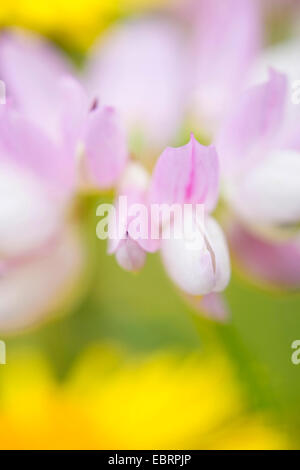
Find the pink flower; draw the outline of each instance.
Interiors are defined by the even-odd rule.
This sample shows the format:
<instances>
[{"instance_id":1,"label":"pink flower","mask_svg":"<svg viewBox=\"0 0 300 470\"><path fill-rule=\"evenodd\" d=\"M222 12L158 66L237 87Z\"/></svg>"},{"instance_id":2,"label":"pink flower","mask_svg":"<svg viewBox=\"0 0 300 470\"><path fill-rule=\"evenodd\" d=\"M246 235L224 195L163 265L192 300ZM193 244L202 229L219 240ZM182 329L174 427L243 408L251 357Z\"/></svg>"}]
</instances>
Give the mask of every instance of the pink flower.
<instances>
[{"instance_id":1,"label":"pink flower","mask_svg":"<svg viewBox=\"0 0 300 470\"><path fill-rule=\"evenodd\" d=\"M195 204L202 204L204 208L204 220L202 224L198 219L194 208L190 213L187 218L187 225L175 226L179 223L175 219L171 224L178 237L161 238L160 250L163 262L170 277L181 290L192 296L196 296L216 293L224 290L230 280L230 264L227 246L222 230L214 218L209 215L217 203L219 180L218 156L213 146L205 147L199 144L192 135L189 144L179 148L167 148L159 158L153 173L150 188L150 203L169 204L192 204L195 209Z\"/></svg>"},{"instance_id":2,"label":"pink flower","mask_svg":"<svg viewBox=\"0 0 300 470\"><path fill-rule=\"evenodd\" d=\"M119 109L126 123L133 150L152 155L176 140L186 121L193 117L196 130L204 134L213 135L242 88L247 77L247 73L260 46L260 21L258 3L251 0L196 0L191 2L184 2L182 8L177 9L167 17L151 17L128 21L114 27L105 34L94 48L88 68L86 80L93 91L101 95L105 103L113 104Z\"/></svg>"},{"instance_id":3,"label":"pink flower","mask_svg":"<svg viewBox=\"0 0 300 470\"><path fill-rule=\"evenodd\" d=\"M116 229L113 230L114 237L110 238L108 252L110 254L115 254L118 264L127 271L137 271L142 268L146 260L146 253L155 251L158 247L158 240L152 240L150 236L148 221L148 211L140 224L147 224L145 236L137 236L133 233L132 224L138 214L130 215L130 210L134 208L134 205L141 205L146 211L148 210L147 195L149 183L149 176L146 170L139 164L131 161L128 165L117 190L116 209L116 219L112 222L122 224L122 233L116 233ZM120 196L126 198L126 212L120 202Z\"/></svg>"},{"instance_id":4,"label":"pink flower","mask_svg":"<svg viewBox=\"0 0 300 470\"><path fill-rule=\"evenodd\" d=\"M287 87L286 78L281 74L271 70L268 82L251 88L244 94L221 131L217 143L228 199L239 216L252 225L272 227L278 225L296 223L300 217L300 189L299 185L300 165L299 150L290 132L285 128L285 112L287 100Z\"/></svg>"},{"instance_id":5,"label":"pink flower","mask_svg":"<svg viewBox=\"0 0 300 470\"><path fill-rule=\"evenodd\" d=\"M74 291L77 295L81 293L80 287L82 280L81 274L84 263L84 252L80 238L76 230L72 227L60 233L46 245L36 250L29 255L0 261L0 333L5 333L27 327L52 315L57 311L68 306L70 301L69 297L71 293L74 300Z\"/></svg>"},{"instance_id":6,"label":"pink flower","mask_svg":"<svg viewBox=\"0 0 300 470\"><path fill-rule=\"evenodd\" d=\"M205 204L205 208L206 212L211 212L215 207L218 199L219 183L219 165L216 151L213 146L206 147L199 144L192 133L190 141L187 145L177 148L168 147L161 155L158 160L154 169L150 189L150 199L152 203L169 203L167 204L177 203L181 204L188 203L192 204L201 203Z\"/></svg>"},{"instance_id":7,"label":"pink flower","mask_svg":"<svg viewBox=\"0 0 300 470\"><path fill-rule=\"evenodd\" d=\"M0 71L1 77L6 84L8 98L12 107L44 133L54 143L60 148L63 156L55 160L60 161L59 176L64 179L64 185L74 186L76 181L76 159L83 159L85 177L89 183L101 189L112 187L118 180L125 167L127 159L127 151L126 138L116 112L110 107L100 106L95 95L89 102L86 92L80 84L71 74L72 70L66 60L60 53L47 43L35 36L19 32L20 33L4 33L0 39Z\"/></svg>"},{"instance_id":8,"label":"pink flower","mask_svg":"<svg viewBox=\"0 0 300 470\"><path fill-rule=\"evenodd\" d=\"M226 243L222 230L214 218L209 215L217 204L219 184L219 168L217 154L213 146L205 147L199 144L192 135L189 144L179 148L168 147L160 156L153 171L151 178L140 164L134 163L129 164L118 189L118 196L127 196L125 209L118 197L116 204L118 222L121 223L122 230L118 237L112 237L109 244L109 253L115 253L118 264L127 270L136 271L143 267L147 253L159 249L166 269L170 277L181 290L188 295L192 304L215 319L224 320L228 313L224 303L217 293L223 291L229 282L230 274L230 262ZM146 222L146 237L136 237L133 223L136 214L128 216L129 211L135 204L143 206L147 212L142 222ZM188 204L191 210L183 213L184 219L172 217L172 208L176 204L181 210ZM198 218L197 204L204 208L204 222ZM159 217L154 217L154 208L158 210ZM154 238L152 230L153 226L158 237ZM203 300L199 301L199 296L204 296ZM167 214L163 211L167 207Z\"/></svg>"},{"instance_id":9,"label":"pink flower","mask_svg":"<svg viewBox=\"0 0 300 470\"><path fill-rule=\"evenodd\" d=\"M54 299L59 299L78 278L83 264L82 248L74 231L74 224L69 223L69 211L75 191L83 184L101 189L111 188L118 180L125 167L127 159L126 139L117 115L112 108L99 106L96 101L90 103L85 92L77 80L70 75L71 67L57 50L37 37L18 33L4 33L0 39L0 77L6 83L7 105L0 106L0 241L1 265L0 288L1 293L0 312L0 326L2 330L23 327L45 314L55 304Z\"/></svg>"},{"instance_id":10,"label":"pink flower","mask_svg":"<svg viewBox=\"0 0 300 470\"><path fill-rule=\"evenodd\" d=\"M292 289L299 288L300 280L300 239L299 234L289 239L277 239L271 240L252 232L240 224L236 220L232 220L228 226L226 231L229 242L232 247L233 256L239 267L245 271L248 275L266 285L272 285L282 289Z\"/></svg>"},{"instance_id":11,"label":"pink flower","mask_svg":"<svg viewBox=\"0 0 300 470\"><path fill-rule=\"evenodd\" d=\"M243 264L251 266L250 271L259 273L260 278L264 273L267 281L278 283L281 276L270 275L271 266L282 266L283 272L287 273L285 284L292 280L294 286L296 280L300 281L299 273L292 261L289 274L286 266L292 258L289 254L290 250L297 251L298 242L293 237L292 226L300 221L300 163L299 122L290 118L290 110L287 77L270 69L270 76L267 82L252 87L244 93L221 130L217 142L223 177L224 194L228 203L244 228L231 234L232 246L243 260ZM286 259L283 263L283 253L286 253ZM253 259L249 258L249 253L253 253ZM246 252L241 254L243 246ZM261 268L265 261L265 269Z\"/></svg>"},{"instance_id":12,"label":"pink flower","mask_svg":"<svg viewBox=\"0 0 300 470\"><path fill-rule=\"evenodd\" d=\"M180 128L185 105L187 89L185 79L187 71L185 52L185 41L183 31L171 20L144 18L140 20L132 21L115 26L104 35L99 43L93 48L87 71L87 82L90 89L101 96L104 101L117 107L127 125L127 129L131 140L141 141L143 150L154 149L162 149L176 134Z\"/></svg>"},{"instance_id":13,"label":"pink flower","mask_svg":"<svg viewBox=\"0 0 300 470\"><path fill-rule=\"evenodd\" d=\"M227 114L243 89L250 69L261 46L261 17L258 2L251 0L192 0L186 4L189 8L190 20L192 25L191 36L192 81L190 88L190 110L198 126L200 132L209 136L214 136Z\"/></svg>"},{"instance_id":14,"label":"pink flower","mask_svg":"<svg viewBox=\"0 0 300 470\"><path fill-rule=\"evenodd\" d=\"M1 110L0 121L1 136L0 141L0 192L1 196L0 217L1 222L0 235L0 248L1 256L5 258L19 256L32 251L43 244L55 235L62 223L65 209L70 195L65 190L63 174L63 155L59 147L33 123L10 108Z\"/></svg>"}]
</instances>

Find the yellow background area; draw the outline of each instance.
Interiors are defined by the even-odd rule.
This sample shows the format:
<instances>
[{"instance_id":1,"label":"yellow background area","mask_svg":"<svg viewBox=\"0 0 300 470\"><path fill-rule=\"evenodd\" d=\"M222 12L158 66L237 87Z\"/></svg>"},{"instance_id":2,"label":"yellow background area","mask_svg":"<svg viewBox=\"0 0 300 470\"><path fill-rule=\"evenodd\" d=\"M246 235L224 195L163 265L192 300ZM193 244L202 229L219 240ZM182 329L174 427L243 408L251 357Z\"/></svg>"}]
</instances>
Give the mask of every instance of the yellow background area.
<instances>
[{"instance_id":1,"label":"yellow background area","mask_svg":"<svg viewBox=\"0 0 300 470\"><path fill-rule=\"evenodd\" d=\"M282 448L286 446L284 436L269 425L265 416L248 414L242 392L236 382L228 362L220 357L205 359L198 354L181 357L177 353L167 352L154 355L143 360L128 357L113 347L91 347L81 358L63 384L58 384L54 379L48 364L43 358L35 355L16 356L2 374L2 396L0 412L0 449L62 449L69 448L132 449L198 449L202 448L255 449Z\"/></svg>"},{"instance_id":2,"label":"yellow background area","mask_svg":"<svg viewBox=\"0 0 300 470\"><path fill-rule=\"evenodd\" d=\"M13 1L1 3L0 14L0 24L18 26L34 30L48 35L65 44L74 46L81 50L83 50L90 45L97 36L100 31L116 19L127 15L133 12L138 13L142 12L146 9L155 9L173 3L171 0L54 0L48 1L26 0L11 0Z\"/></svg>"}]
</instances>

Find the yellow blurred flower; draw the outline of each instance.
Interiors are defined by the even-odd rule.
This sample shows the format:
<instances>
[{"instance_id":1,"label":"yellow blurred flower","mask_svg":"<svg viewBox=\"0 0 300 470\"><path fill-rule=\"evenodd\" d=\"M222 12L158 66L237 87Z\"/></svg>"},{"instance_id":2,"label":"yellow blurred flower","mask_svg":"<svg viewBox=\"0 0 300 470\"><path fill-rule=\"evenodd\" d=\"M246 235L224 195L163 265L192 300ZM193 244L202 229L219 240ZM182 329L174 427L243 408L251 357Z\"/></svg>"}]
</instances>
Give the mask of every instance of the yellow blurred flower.
<instances>
[{"instance_id":1,"label":"yellow blurred flower","mask_svg":"<svg viewBox=\"0 0 300 470\"><path fill-rule=\"evenodd\" d=\"M237 449L281 449L287 446L285 439L274 427L266 424L266 417L247 414L244 400L227 361L221 357L205 360L196 354L185 357L170 353L160 354L144 360L124 359L124 355L111 348L92 348L78 362L66 381L60 384L56 382L47 363L40 356L21 356L10 359L9 364L1 367L0 394L0 449L202 449L224 448Z\"/></svg>"},{"instance_id":2,"label":"yellow blurred flower","mask_svg":"<svg viewBox=\"0 0 300 470\"><path fill-rule=\"evenodd\" d=\"M50 36L69 46L73 46L83 50L90 45L103 28L119 17L135 12L140 12L146 9L164 6L173 0L54 0L50 1L22 0L12 0L9 2L4 2L0 10L0 24L6 25L23 27L37 31Z\"/></svg>"}]
</instances>

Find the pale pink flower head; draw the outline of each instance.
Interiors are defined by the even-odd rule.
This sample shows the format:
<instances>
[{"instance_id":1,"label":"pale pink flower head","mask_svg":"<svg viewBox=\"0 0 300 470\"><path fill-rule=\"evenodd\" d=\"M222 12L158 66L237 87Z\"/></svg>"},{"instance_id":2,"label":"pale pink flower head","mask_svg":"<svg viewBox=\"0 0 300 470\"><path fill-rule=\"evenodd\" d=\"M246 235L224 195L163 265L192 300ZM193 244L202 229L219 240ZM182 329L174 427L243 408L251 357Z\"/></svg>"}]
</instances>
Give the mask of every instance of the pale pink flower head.
<instances>
[{"instance_id":1,"label":"pale pink flower head","mask_svg":"<svg viewBox=\"0 0 300 470\"><path fill-rule=\"evenodd\" d=\"M60 310L69 308L72 301L76 302L81 294L82 274L85 263L85 255L79 235L73 228L62 227L62 231L46 245L27 256L7 260L0 262L0 332L5 334L30 327L52 316Z\"/></svg>"},{"instance_id":2,"label":"pale pink flower head","mask_svg":"<svg viewBox=\"0 0 300 470\"><path fill-rule=\"evenodd\" d=\"M184 34L180 26L170 19L150 17L125 22L114 26L104 34L94 47L88 64L86 78L89 88L92 92L100 95L104 103L116 106L125 122L134 150L141 145L143 152L156 151L166 146L168 142L173 140L180 129L185 106L187 88L186 75L188 71Z\"/></svg>"},{"instance_id":3,"label":"pale pink flower head","mask_svg":"<svg viewBox=\"0 0 300 470\"><path fill-rule=\"evenodd\" d=\"M146 252L152 252L159 249L166 269L170 277L181 290L193 299L204 295L203 301L192 300L192 304L197 306L198 310L207 311L208 315L216 319L224 319L228 313L222 300L217 293L223 291L229 282L230 274L230 263L226 242L220 226L210 214L216 206L219 186L219 168L217 152L213 146L205 147L198 143L192 134L190 141L186 146L178 148L168 147L160 156L150 178L141 165L131 162L126 169L118 189L118 195L127 197L127 209L138 203L149 211L146 217L148 231L145 238L136 238L130 227L135 216L123 217L120 199L116 203L118 221L122 221L122 232L119 238L110 240L109 252L114 253L119 264L126 270L135 271L140 269L145 262ZM181 209L188 205L192 209L186 213L182 212L184 219L179 220L171 214L174 204ZM200 221L197 206L201 206L204 219ZM164 211L166 207L171 209L166 219ZM158 237L153 239L153 226ZM158 210L159 218L154 217ZM166 235L170 228L170 236Z\"/></svg>"},{"instance_id":4,"label":"pale pink flower head","mask_svg":"<svg viewBox=\"0 0 300 470\"><path fill-rule=\"evenodd\" d=\"M182 204L191 204L193 209L198 204L204 207L204 223L199 223L194 210L189 213L186 227L183 225L177 226L178 220L170 221L178 236L165 239L162 235L161 244L161 255L167 271L173 281L185 292L194 296L203 295L224 290L230 279L230 267L229 256L225 239L221 229L217 222L209 214L214 208L217 202L219 182L219 173L218 158L215 148L202 146L192 135L189 143L183 147L175 148L167 148L160 157L154 170L150 187L150 199L151 203ZM196 237L191 246L191 240L195 234Z\"/></svg>"},{"instance_id":5,"label":"pale pink flower head","mask_svg":"<svg viewBox=\"0 0 300 470\"><path fill-rule=\"evenodd\" d=\"M2 32L0 38L0 75L6 86L7 96L16 109L44 130L54 141L59 139L59 128L58 113L61 98L59 87L59 80L66 75L70 75L75 71L65 55L49 43L38 36L31 33L16 29Z\"/></svg>"},{"instance_id":6,"label":"pale pink flower head","mask_svg":"<svg viewBox=\"0 0 300 470\"><path fill-rule=\"evenodd\" d=\"M64 173L61 169L63 154L58 146L34 123L8 107L1 110L0 123L0 261L1 268L0 277L0 330L4 332L25 327L49 314L65 300L67 292L77 283L83 263L82 249L78 236L74 235L73 230L66 227L70 195L69 186L64 184Z\"/></svg>"},{"instance_id":7,"label":"pale pink flower head","mask_svg":"<svg viewBox=\"0 0 300 470\"><path fill-rule=\"evenodd\" d=\"M292 290L299 289L300 283L300 238L298 234L288 239L277 239L271 240L252 232L241 224L236 220L231 220L226 231L229 242L232 248L232 252L233 258L240 269L262 286L273 286L280 289L287 290Z\"/></svg>"},{"instance_id":8,"label":"pale pink flower head","mask_svg":"<svg viewBox=\"0 0 300 470\"><path fill-rule=\"evenodd\" d=\"M62 222L67 200L62 177L61 164L63 155L58 147L33 123L9 108L1 110L0 117L0 192L1 196L0 211L1 226L0 231L0 256L6 258L20 256L33 251L47 242L47 240L54 237Z\"/></svg>"},{"instance_id":9,"label":"pale pink flower head","mask_svg":"<svg viewBox=\"0 0 300 470\"><path fill-rule=\"evenodd\" d=\"M56 305L55 298L60 299L78 277L83 265L82 247L69 224L73 197L79 185L83 184L102 190L109 188L116 184L126 164L127 158L126 138L116 112L112 108L101 106L97 101L89 102L86 93L76 78L72 76L74 72L60 52L39 37L22 32L6 33L0 37L0 78L5 82L7 93L7 104L0 106L0 262L1 269L0 286L1 295L0 310L0 326L1 330L20 328L35 321ZM59 263L65 264L63 270Z\"/></svg>"},{"instance_id":10,"label":"pale pink flower head","mask_svg":"<svg viewBox=\"0 0 300 470\"><path fill-rule=\"evenodd\" d=\"M191 71L191 82L189 88L189 107L198 129L203 133L211 137L215 134L245 85L249 71L257 54L261 47L261 17L258 2L251 0L193 0L183 3L189 18L191 36L190 43Z\"/></svg>"},{"instance_id":11,"label":"pale pink flower head","mask_svg":"<svg viewBox=\"0 0 300 470\"><path fill-rule=\"evenodd\" d=\"M300 188L299 184L300 168L300 155L297 143L295 123L291 129L286 128L287 82L285 76L271 69L268 82L250 88L243 96L223 127L219 135L217 146L224 178L225 194L236 213L248 224L252 226L265 226L269 227L297 223L300 219Z\"/></svg>"},{"instance_id":12,"label":"pale pink flower head","mask_svg":"<svg viewBox=\"0 0 300 470\"><path fill-rule=\"evenodd\" d=\"M111 107L104 107L95 95L89 100L86 92L76 78L74 70L63 55L51 45L37 36L20 31L16 33L6 32L0 37L0 75L6 86L9 101L14 109L31 122L59 147L63 155L55 160L60 161L59 175L64 177L63 186L74 186L77 182L76 173L78 160L83 161L85 181L101 189L110 188L117 182L125 166L127 159L127 146L126 137L117 114Z\"/></svg>"},{"instance_id":13,"label":"pale pink flower head","mask_svg":"<svg viewBox=\"0 0 300 470\"><path fill-rule=\"evenodd\" d=\"M252 276L265 280L269 284L294 287L300 283L299 271L295 262L298 257L299 245L296 227L300 219L300 159L299 120L291 118L291 113L295 117L297 113L291 104L287 77L271 68L268 81L251 87L244 93L221 130L217 140L217 144L222 170L224 193L229 206L237 220L229 224L228 232L233 252L237 257L240 263Z\"/></svg>"},{"instance_id":14,"label":"pale pink flower head","mask_svg":"<svg viewBox=\"0 0 300 470\"><path fill-rule=\"evenodd\" d=\"M93 49L85 77L88 88L102 96L104 103L115 105L120 111L126 123L133 149L145 157L144 152L154 154L177 140L179 132L183 130L186 122L193 116L196 129L212 136L238 94L243 88L250 67L261 44L261 26L257 2L252 0L193 0L183 2L168 11L168 15L154 15L116 24L103 35Z\"/></svg>"},{"instance_id":15,"label":"pale pink flower head","mask_svg":"<svg viewBox=\"0 0 300 470\"><path fill-rule=\"evenodd\" d=\"M0 111L0 155L1 177L0 192L2 196L0 215L1 220L0 249L2 256L19 256L24 251L32 251L44 244L58 232L75 190L77 181L78 163L77 150L80 146L80 158L84 154L85 175L90 183L101 189L111 187L118 179L125 166L127 158L126 139L114 110L98 106L89 110L87 96L76 79L66 74L70 67L65 63L64 59L52 46L38 38L24 33L4 33L0 39L0 76L5 80L8 96L7 105L2 105Z\"/></svg>"},{"instance_id":16,"label":"pale pink flower head","mask_svg":"<svg viewBox=\"0 0 300 470\"><path fill-rule=\"evenodd\" d=\"M130 161L122 177L118 188L115 206L116 210L115 219L110 222L122 227L119 233L118 228L112 230L113 235L109 241L109 246L108 250L109 254L115 254L118 264L126 270L131 271L137 271L142 268L146 260L146 256L147 252L153 252L157 250L159 245L159 239L151 239L151 232L150 208L148 204L148 189L150 178L148 173L140 163Z\"/></svg>"}]
</instances>

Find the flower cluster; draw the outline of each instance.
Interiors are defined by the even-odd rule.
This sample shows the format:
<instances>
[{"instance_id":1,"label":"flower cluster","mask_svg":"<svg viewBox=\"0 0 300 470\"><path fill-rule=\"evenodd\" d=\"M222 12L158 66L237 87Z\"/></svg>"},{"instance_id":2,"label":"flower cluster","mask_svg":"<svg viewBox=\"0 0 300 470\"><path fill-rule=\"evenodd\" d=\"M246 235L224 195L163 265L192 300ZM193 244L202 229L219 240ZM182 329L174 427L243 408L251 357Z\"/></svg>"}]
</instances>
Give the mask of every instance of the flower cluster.
<instances>
[{"instance_id":1,"label":"flower cluster","mask_svg":"<svg viewBox=\"0 0 300 470\"><path fill-rule=\"evenodd\" d=\"M300 77L300 64L294 65L295 50L299 51L300 41L264 51L261 45L261 6L250 0L201 0L173 10L169 16L147 17L126 22L109 30L92 49L84 71L79 73L62 53L40 38L23 32L4 32L0 39L0 78L6 85L6 103L0 107L0 327L6 330L27 325L64 299L67 292L79 279L84 257L76 224L70 215L76 193L93 189L99 191L115 189L117 216L122 220L122 235L110 241L108 250L125 270L136 271L143 267L148 253L159 251L168 275L193 303L216 318L224 319L228 311L220 295L230 281L230 264L227 237L234 256L248 273L270 283L285 287L297 287L300 283L300 239L298 229L300 217L300 109L291 100L293 81ZM132 236L132 216L124 218L118 202L120 196L126 196L130 205L202 205L205 223L199 223L195 210L189 213L189 226L197 230L197 243L190 250L188 233L177 225L177 220L161 218L157 228L158 236L137 238ZM181 132L187 126L191 136L187 144L175 147ZM213 214L220 196L225 208L219 222ZM177 237L164 237L165 230L176 230Z\"/></svg>"}]
</instances>

